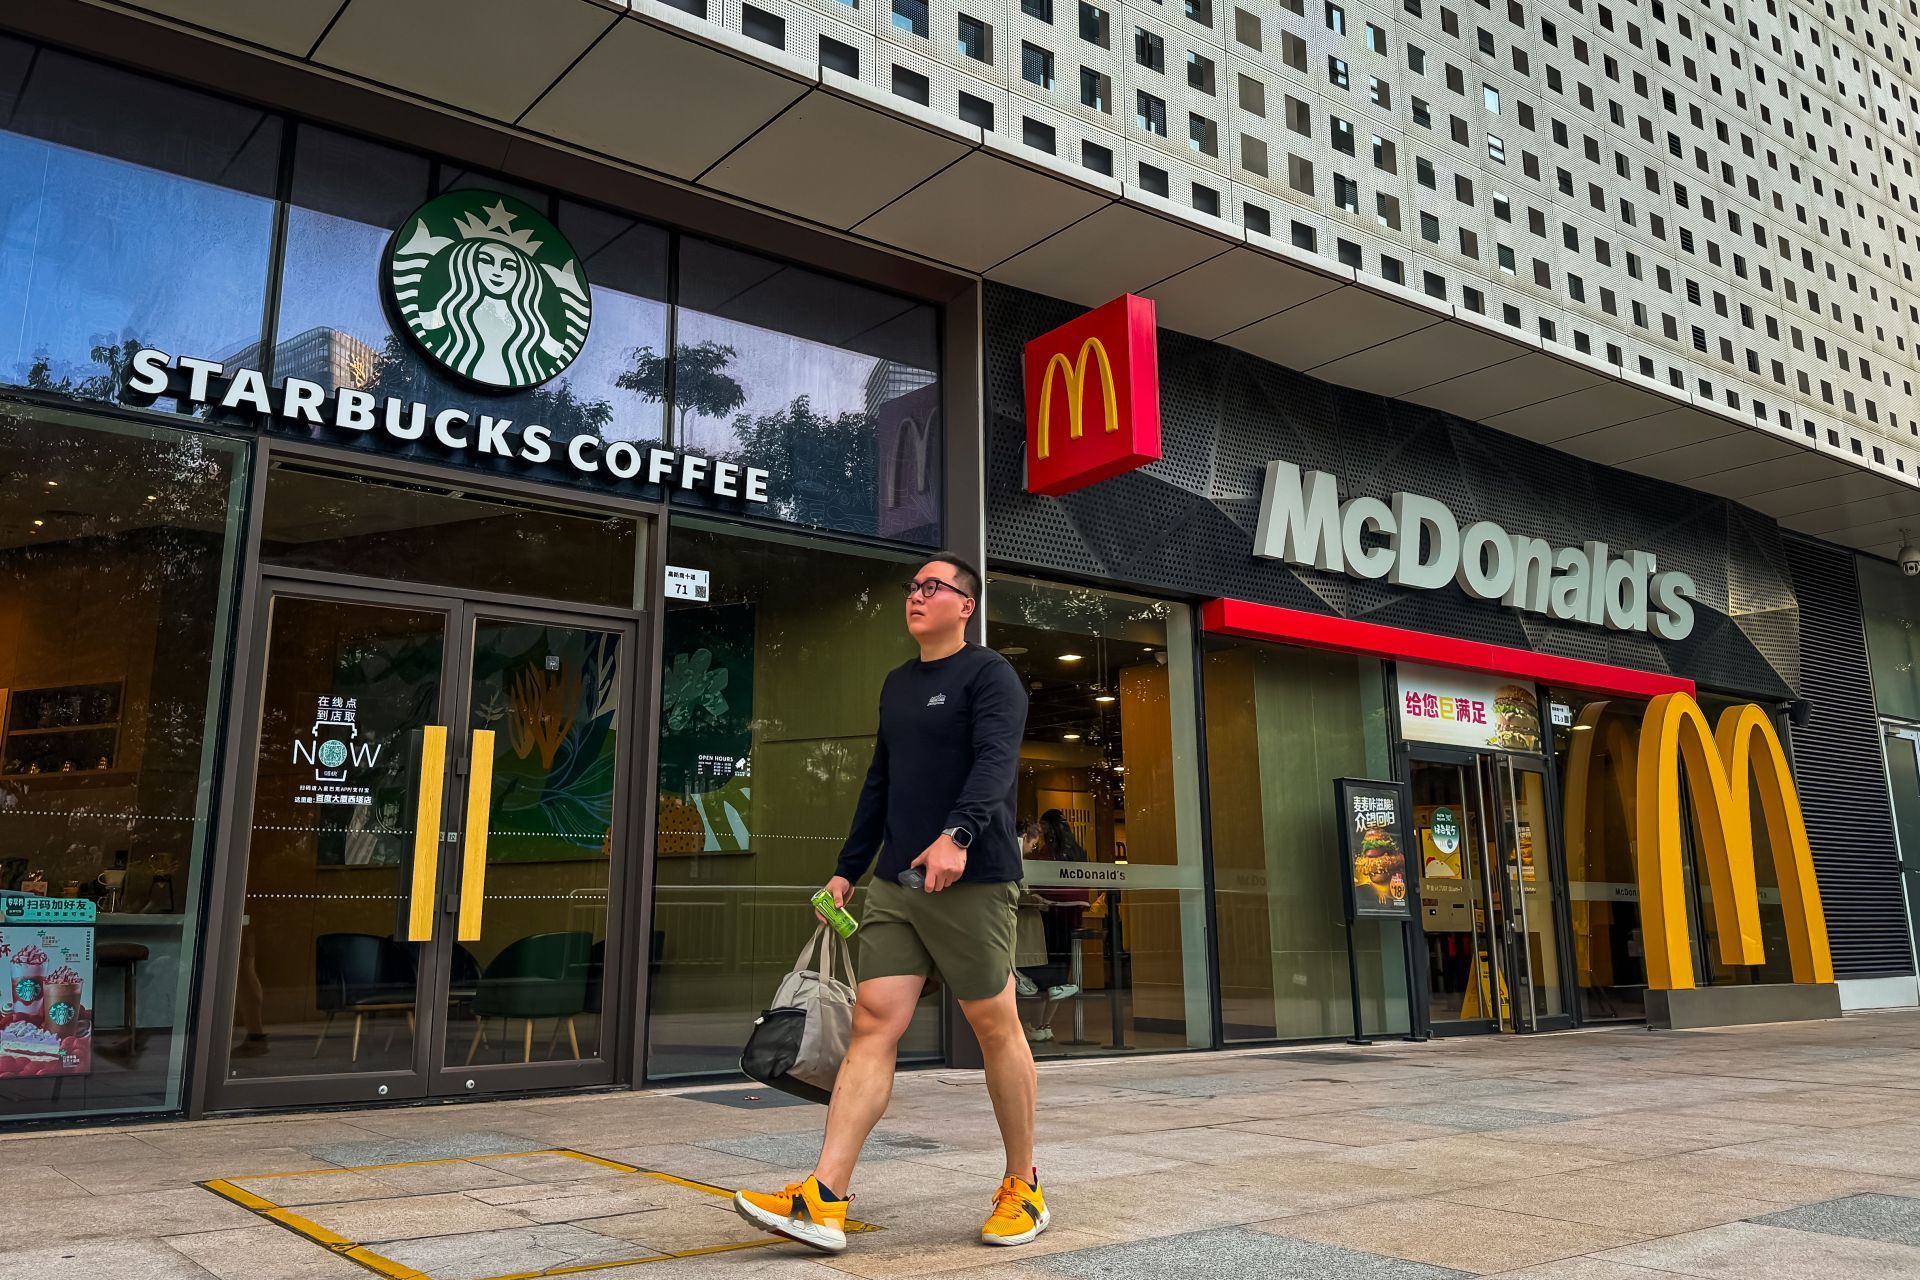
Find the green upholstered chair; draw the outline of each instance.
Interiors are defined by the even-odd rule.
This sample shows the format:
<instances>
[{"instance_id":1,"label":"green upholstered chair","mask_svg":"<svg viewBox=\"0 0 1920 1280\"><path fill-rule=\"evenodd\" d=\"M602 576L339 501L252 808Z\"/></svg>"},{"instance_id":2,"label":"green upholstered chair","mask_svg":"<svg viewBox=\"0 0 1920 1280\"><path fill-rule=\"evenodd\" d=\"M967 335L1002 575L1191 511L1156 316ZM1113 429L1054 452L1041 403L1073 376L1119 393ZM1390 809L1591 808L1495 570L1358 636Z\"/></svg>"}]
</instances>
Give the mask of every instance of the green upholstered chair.
<instances>
[{"instance_id":1,"label":"green upholstered chair","mask_svg":"<svg viewBox=\"0 0 1920 1280\"><path fill-rule=\"evenodd\" d=\"M482 970L471 1002L476 1026L467 1059L471 1063L481 1044L486 1018L503 1018L502 1035L506 1035L505 1023L517 1018L524 1020L523 1061L531 1060L534 1021L554 1018L556 1035L561 1024L565 1026L575 1060L580 1057L575 1017L586 1010L593 938L587 931L536 934L512 941Z\"/></svg>"}]
</instances>

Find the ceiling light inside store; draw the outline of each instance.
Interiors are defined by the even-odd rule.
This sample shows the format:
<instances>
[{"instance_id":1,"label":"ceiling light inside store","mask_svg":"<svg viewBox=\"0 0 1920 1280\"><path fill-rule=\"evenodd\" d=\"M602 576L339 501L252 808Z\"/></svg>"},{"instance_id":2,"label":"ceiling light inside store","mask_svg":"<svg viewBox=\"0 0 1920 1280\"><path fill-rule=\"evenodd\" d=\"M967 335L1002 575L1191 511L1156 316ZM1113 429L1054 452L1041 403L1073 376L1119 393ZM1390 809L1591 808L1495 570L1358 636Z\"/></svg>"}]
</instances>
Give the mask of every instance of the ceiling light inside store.
<instances>
[{"instance_id":1,"label":"ceiling light inside store","mask_svg":"<svg viewBox=\"0 0 1920 1280\"><path fill-rule=\"evenodd\" d=\"M1083 660L1083 655L1076 653L1064 653L1060 655L1058 660L1063 663L1075 663Z\"/></svg>"},{"instance_id":2,"label":"ceiling light inside store","mask_svg":"<svg viewBox=\"0 0 1920 1280\"><path fill-rule=\"evenodd\" d=\"M1023 646L1006 646L998 650L1003 656L1010 657L1022 656L1028 653L1028 649Z\"/></svg>"},{"instance_id":3,"label":"ceiling light inside store","mask_svg":"<svg viewBox=\"0 0 1920 1280\"><path fill-rule=\"evenodd\" d=\"M48 487L59 487L59 481L50 479L46 483Z\"/></svg>"},{"instance_id":4,"label":"ceiling light inside store","mask_svg":"<svg viewBox=\"0 0 1920 1280\"><path fill-rule=\"evenodd\" d=\"M35 528L43 527L45 523L44 519L36 518L32 522Z\"/></svg>"},{"instance_id":5,"label":"ceiling light inside store","mask_svg":"<svg viewBox=\"0 0 1920 1280\"><path fill-rule=\"evenodd\" d=\"M158 501L158 494L148 494L146 499L149 503Z\"/></svg>"},{"instance_id":6,"label":"ceiling light inside store","mask_svg":"<svg viewBox=\"0 0 1920 1280\"><path fill-rule=\"evenodd\" d=\"M1095 696L1093 700L1097 703L1104 704L1110 704L1117 700L1114 694L1107 693L1102 693Z\"/></svg>"},{"instance_id":7,"label":"ceiling light inside store","mask_svg":"<svg viewBox=\"0 0 1920 1280\"><path fill-rule=\"evenodd\" d=\"M1081 740L1082 735L1076 732L1063 733L1063 741L1067 741L1071 742Z\"/></svg>"}]
</instances>

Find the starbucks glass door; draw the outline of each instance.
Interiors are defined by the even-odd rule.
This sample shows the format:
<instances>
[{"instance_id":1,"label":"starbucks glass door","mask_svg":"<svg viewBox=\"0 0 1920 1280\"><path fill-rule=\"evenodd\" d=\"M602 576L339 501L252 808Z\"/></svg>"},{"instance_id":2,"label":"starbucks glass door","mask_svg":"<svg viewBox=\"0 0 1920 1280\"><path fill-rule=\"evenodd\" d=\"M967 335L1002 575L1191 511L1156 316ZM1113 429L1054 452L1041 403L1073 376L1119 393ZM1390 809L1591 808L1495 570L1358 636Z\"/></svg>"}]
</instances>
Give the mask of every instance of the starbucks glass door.
<instances>
[{"instance_id":1,"label":"starbucks glass door","mask_svg":"<svg viewBox=\"0 0 1920 1280\"><path fill-rule=\"evenodd\" d=\"M214 1105L228 1107L382 1100L611 1082L622 995L614 978L627 870L629 734L622 732L634 704L635 623L416 592L344 588L269 579L263 582L246 827L239 966L231 988L233 1031Z\"/></svg>"}]
</instances>

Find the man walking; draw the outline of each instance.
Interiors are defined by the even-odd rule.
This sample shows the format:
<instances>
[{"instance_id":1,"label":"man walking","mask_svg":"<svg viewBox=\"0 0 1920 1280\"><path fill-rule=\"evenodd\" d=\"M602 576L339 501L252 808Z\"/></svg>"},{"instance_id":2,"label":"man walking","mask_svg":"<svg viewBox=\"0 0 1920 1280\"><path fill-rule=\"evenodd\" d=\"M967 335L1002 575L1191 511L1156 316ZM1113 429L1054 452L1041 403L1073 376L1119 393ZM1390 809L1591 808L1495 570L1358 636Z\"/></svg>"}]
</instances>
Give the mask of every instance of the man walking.
<instances>
[{"instance_id":1,"label":"man walking","mask_svg":"<svg viewBox=\"0 0 1920 1280\"><path fill-rule=\"evenodd\" d=\"M875 751L835 874L826 887L840 906L879 851L858 934L859 975L851 1045L833 1088L821 1158L810 1176L775 1193L740 1191L734 1201L741 1216L767 1230L829 1252L843 1251L850 1182L861 1148L889 1104L898 1048L927 980L937 973L956 997L981 1046L992 1104L1005 1149L1007 1170L979 1238L986 1244L1017 1245L1033 1240L1050 1222L1032 1158L1037 1073L1015 1003L1013 968L1021 863L1013 822L1017 762L1029 700L1015 672L1002 655L965 641L965 628L978 606L981 575L963 559L942 552L906 584L906 625L921 654L890 673L883 684Z\"/></svg>"}]
</instances>

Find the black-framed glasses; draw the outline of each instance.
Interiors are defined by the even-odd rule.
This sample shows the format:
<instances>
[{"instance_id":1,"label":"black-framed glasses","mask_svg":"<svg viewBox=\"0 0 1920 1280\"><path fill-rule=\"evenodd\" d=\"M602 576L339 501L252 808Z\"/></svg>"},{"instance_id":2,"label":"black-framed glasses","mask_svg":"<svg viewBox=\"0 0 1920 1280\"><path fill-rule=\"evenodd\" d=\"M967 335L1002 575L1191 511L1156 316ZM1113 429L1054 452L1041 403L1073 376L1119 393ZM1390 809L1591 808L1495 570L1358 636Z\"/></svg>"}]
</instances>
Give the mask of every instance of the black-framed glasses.
<instances>
[{"instance_id":1,"label":"black-framed glasses","mask_svg":"<svg viewBox=\"0 0 1920 1280\"><path fill-rule=\"evenodd\" d=\"M930 600L942 589L950 591L964 599L972 599L968 593L942 580L935 578L929 578L924 580L909 581L902 584L905 595L910 598L917 597L923 600Z\"/></svg>"}]
</instances>

